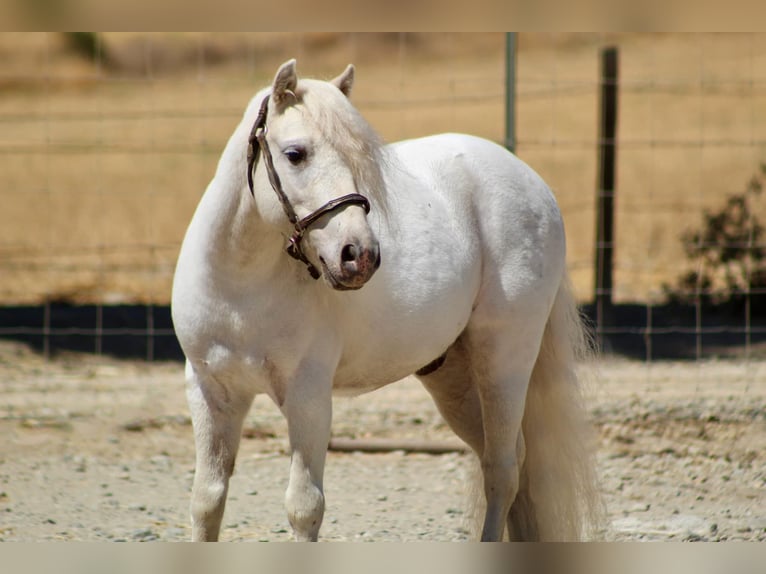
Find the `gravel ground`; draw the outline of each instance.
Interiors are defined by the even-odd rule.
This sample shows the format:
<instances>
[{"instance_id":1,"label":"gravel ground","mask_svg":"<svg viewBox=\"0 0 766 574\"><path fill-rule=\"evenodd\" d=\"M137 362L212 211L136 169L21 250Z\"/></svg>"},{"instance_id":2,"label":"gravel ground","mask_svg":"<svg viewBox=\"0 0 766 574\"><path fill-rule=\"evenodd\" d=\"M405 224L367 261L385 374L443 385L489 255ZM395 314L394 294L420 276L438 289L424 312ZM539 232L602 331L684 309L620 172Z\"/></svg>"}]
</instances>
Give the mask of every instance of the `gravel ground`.
<instances>
[{"instance_id":1,"label":"gravel ground","mask_svg":"<svg viewBox=\"0 0 766 574\"><path fill-rule=\"evenodd\" d=\"M0 540L176 541L189 539L188 501L193 473L194 451L180 364L150 364L73 354L46 361L20 344L1 342L0 347L0 425L5 439L0 446ZM659 362L652 364L603 358L587 401L600 438L598 461L609 520L606 540L700 540L766 540L766 361ZM470 540L467 485L473 467L470 455L458 452L435 456L397 451L381 454L329 452L325 480L327 508L320 539L335 541ZM282 541L291 539L282 503L289 466L284 421L267 399L258 397L249 416L226 511L222 540ZM336 400L333 429L335 437L455 440L416 380L408 379L371 394Z\"/></svg>"}]
</instances>

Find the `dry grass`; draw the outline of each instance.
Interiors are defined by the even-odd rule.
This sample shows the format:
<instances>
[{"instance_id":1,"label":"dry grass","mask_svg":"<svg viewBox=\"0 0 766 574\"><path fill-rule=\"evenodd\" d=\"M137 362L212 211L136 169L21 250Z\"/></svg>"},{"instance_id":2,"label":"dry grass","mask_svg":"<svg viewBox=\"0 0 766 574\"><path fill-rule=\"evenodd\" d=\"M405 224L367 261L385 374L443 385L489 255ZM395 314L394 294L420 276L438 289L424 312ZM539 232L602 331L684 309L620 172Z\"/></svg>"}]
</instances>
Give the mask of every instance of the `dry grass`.
<instances>
[{"instance_id":1,"label":"dry grass","mask_svg":"<svg viewBox=\"0 0 766 574\"><path fill-rule=\"evenodd\" d=\"M465 131L500 141L504 138L504 38L502 34L374 35L297 34L203 35L197 34L105 35L102 59L91 63L75 56L58 35L0 34L0 278L0 302L29 303L62 297L76 301L139 301L167 303L177 249L194 208L215 167L218 155L252 93L269 81L279 62L296 55L303 74L329 78L353 60L358 70L354 99L371 122L388 141L442 131ZM518 64L518 153L548 180L559 197L567 221L573 277L580 299L588 299L593 278L599 49L611 42L620 45L621 75L615 288L617 300L658 300L662 284L677 277L684 263L679 238L681 231L700 222L702 209L721 203L725 194L741 191L766 154L766 35L521 35Z\"/></svg>"}]
</instances>

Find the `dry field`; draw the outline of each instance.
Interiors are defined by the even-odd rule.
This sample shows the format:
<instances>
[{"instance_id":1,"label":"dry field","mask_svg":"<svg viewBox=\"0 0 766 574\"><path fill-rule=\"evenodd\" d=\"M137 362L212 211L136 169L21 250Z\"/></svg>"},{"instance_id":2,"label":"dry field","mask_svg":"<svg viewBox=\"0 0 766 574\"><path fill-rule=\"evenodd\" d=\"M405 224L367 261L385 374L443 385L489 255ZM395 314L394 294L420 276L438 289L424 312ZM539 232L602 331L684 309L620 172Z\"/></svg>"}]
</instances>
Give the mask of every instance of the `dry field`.
<instances>
[{"instance_id":1,"label":"dry field","mask_svg":"<svg viewBox=\"0 0 766 574\"><path fill-rule=\"evenodd\" d=\"M78 302L168 302L173 266L185 226L214 169L217 157L251 95L270 80L278 63L295 55L303 74L329 78L351 60L358 66L355 102L387 141L448 130L469 132L501 142L504 137L504 36L500 34L316 34L226 34L105 34L99 59L80 59L57 34L2 34L0 40L0 300L6 304L62 299ZM589 299L593 276L599 50L608 43L620 46L621 73L615 289L617 301L659 301L662 283L673 281L684 267L680 231L699 224L703 208L721 204L726 193L740 192L766 156L766 35L520 35L518 61L518 153L545 177L557 193L568 225L570 265L580 298Z\"/></svg>"},{"instance_id":2,"label":"dry field","mask_svg":"<svg viewBox=\"0 0 766 574\"><path fill-rule=\"evenodd\" d=\"M188 502L193 470L193 441L183 391L182 365L176 363L150 364L71 354L47 362L20 344L0 343L0 433L0 541L80 540L105 541L186 540L189 536ZM599 437L598 462L608 519L604 537L617 541L766 540L766 417L766 362L645 363L605 359L589 392L588 406ZM325 484L328 503L321 539L332 541L469 540L469 511L465 485L473 467L469 456L460 452L436 456L398 452L379 454L329 452ZM258 397L249 416L224 520L223 540L244 541L285 541L291 536L282 502L288 474L289 461L284 421L270 401ZM408 379L362 397L335 400L333 436L456 441L415 379Z\"/></svg>"},{"instance_id":3,"label":"dry field","mask_svg":"<svg viewBox=\"0 0 766 574\"><path fill-rule=\"evenodd\" d=\"M358 65L354 99L369 121L390 141L442 131L466 131L500 142L504 137L504 38L502 34L104 34L101 58L83 60L56 34L0 34L0 306L62 300L84 303L150 302L167 305L174 264L182 235L228 137L254 91L269 82L278 64L294 56L303 74L330 78L351 61ZM704 209L720 205L728 193L741 192L766 156L766 35L520 35L517 91L518 151L555 189L567 221L570 267L580 299L589 300L593 277L599 53L605 45L618 44L621 64L615 288L617 301L658 302L663 282L672 282L684 268L680 232L699 224ZM193 446L179 363L144 363L65 353L48 362L21 344L0 341L0 523L0 540L181 540L189 538L187 510L193 465ZM754 360L645 363L607 358L589 395L590 411L600 439L598 460L609 521L604 537L611 540L766 540L766 361ZM468 540L465 485L472 463L467 454L331 454L328 459L325 540ZM289 468L284 423L273 405L258 398L249 419L225 520L225 540L285 540L290 537L282 503ZM334 431L336 437L455 440L415 380L406 380L369 395L336 401Z\"/></svg>"}]
</instances>

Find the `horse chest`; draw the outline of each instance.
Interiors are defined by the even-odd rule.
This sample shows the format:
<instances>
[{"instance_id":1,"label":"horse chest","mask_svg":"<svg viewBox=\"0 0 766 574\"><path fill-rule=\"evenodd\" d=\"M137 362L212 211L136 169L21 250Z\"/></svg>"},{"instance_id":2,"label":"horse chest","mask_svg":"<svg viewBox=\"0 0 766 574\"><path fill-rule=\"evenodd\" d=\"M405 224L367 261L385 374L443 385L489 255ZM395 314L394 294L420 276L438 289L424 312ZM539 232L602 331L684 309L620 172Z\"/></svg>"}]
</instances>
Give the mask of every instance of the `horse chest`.
<instances>
[{"instance_id":1,"label":"horse chest","mask_svg":"<svg viewBox=\"0 0 766 574\"><path fill-rule=\"evenodd\" d=\"M301 327L301 320L312 315L297 302L287 305L255 289L246 297L223 297L224 288L212 292L198 293L193 305L184 307L194 309L193 314L177 312L175 317L176 331L188 360L196 371L226 388L248 390L259 394L268 393L278 405L283 401L286 387L297 366L311 348L312 332Z\"/></svg>"}]
</instances>

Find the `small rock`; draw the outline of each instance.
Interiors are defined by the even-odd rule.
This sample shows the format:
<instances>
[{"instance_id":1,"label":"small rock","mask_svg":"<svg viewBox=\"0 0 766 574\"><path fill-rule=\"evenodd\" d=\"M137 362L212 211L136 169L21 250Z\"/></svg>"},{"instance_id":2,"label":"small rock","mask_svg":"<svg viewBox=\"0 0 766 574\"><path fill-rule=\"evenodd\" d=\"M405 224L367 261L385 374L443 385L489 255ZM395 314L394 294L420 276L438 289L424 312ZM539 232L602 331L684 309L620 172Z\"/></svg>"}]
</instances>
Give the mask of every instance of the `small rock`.
<instances>
[{"instance_id":1,"label":"small rock","mask_svg":"<svg viewBox=\"0 0 766 574\"><path fill-rule=\"evenodd\" d=\"M165 470L170 470L172 467L172 461L169 456L165 455L155 455L150 460L151 464L159 467Z\"/></svg>"},{"instance_id":2,"label":"small rock","mask_svg":"<svg viewBox=\"0 0 766 574\"><path fill-rule=\"evenodd\" d=\"M144 529L138 529L131 532L131 538L132 540L141 542L157 540L159 539L158 535L152 530L148 528Z\"/></svg>"},{"instance_id":3,"label":"small rock","mask_svg":"<svg viewBox=\"0 0 766 574\"><path fill-rule=\"evenodd\" d=\"M689 532L684 538L683 541L688 542L702 542L707 541L707 538L703 536L693 532Z\"/></svg>"},{"instance_id":4,"label":"small rock","mask_svg":"<svg viewBox=\"0 0 766 574\"><path fill-rule=\"evenodd\" d=\"M178 528L172 527L165 530L164 536L165 539L181 539L185 538L186 534L185 530Z\"/></svg>"}]
</instances>

